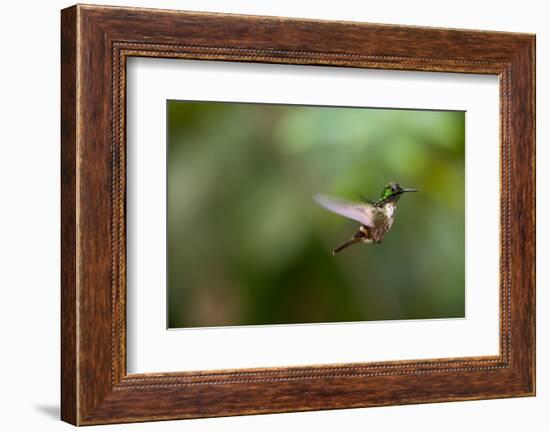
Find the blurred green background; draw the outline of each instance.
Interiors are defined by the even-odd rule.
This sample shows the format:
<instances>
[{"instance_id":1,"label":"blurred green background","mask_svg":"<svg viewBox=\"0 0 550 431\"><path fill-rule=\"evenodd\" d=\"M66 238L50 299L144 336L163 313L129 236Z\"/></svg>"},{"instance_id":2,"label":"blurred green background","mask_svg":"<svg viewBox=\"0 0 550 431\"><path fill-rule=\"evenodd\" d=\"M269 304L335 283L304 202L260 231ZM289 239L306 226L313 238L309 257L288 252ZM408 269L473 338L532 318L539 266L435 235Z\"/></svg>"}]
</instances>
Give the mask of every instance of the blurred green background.
<instances>
[{"instance_id":1,"label":"blurred green background","mask_svg":"<svg viewBox=\"0 0 550 431\"><path fill-rule=\"evenodd\" d=\"M168 101L168 327L185 327L465 317L465 112L425 111L205 102ZM404 195L399 203L395 223L380 245L358 244L333 257L330 252L353 235L359 224L322 209L311 197L319 192L356 201L359 194L376 200L385 184L393 180L422 192Z\"/></svg>"}]
</instances>

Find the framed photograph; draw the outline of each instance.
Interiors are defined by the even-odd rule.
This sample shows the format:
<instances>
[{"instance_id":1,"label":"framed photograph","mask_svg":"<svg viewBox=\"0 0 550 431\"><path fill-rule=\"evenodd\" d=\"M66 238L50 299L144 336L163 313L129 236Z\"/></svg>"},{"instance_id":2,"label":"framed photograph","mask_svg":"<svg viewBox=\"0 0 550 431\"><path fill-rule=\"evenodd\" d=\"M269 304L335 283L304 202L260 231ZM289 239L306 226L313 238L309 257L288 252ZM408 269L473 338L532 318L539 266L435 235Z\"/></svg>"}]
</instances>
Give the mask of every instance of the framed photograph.
<instances>
[{"instance_id":1,"label":"framed photograph","mask_svg":"<svg viewBox=\"0 0 550 431\"><path fill-rule=\"evenodd\" d=\"M535 395L535 35L524 34L81 5L61 11L62 87L62 349L61 415L65 422L82 425L528 396Z\"/></svg>"}]
</instances>

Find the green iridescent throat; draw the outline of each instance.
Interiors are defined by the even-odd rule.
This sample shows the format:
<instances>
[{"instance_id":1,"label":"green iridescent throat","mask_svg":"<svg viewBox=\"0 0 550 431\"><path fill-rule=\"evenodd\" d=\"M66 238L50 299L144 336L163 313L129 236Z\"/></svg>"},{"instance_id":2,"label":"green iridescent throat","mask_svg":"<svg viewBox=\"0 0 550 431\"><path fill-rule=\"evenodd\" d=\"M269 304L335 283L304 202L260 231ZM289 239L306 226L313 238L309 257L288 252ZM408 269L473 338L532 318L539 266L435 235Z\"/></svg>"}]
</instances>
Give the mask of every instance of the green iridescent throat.
<instances>
[{"instance_id":1,"label":"green iridescent throat","mask_svg":"<svg viewBox=\"0 0 550 431\"><path fill-rule=\"evenodd\" d=\"M383 190L381 197L376 201L376 204L380 204L383 203L389 199L394 193L390 185Z\"/></svg>"}]
</instances>

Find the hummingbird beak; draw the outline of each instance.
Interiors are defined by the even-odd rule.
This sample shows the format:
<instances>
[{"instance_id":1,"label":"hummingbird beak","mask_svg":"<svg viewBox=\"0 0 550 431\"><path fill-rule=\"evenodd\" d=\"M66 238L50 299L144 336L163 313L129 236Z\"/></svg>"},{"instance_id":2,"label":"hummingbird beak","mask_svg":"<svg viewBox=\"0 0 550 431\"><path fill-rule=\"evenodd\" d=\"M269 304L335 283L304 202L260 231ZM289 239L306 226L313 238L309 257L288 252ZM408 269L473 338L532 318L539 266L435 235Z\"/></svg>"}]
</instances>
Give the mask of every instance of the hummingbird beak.
<instances>
[{"instance_id":1,"label":"hummingbird beak","mask_svg":"<svg viewBox=\"0 0 550 431\"><path fill-rule=\"evenodd\" d=\"M407 188L408 189L403 189L402 188L401 193L410 192L418 192L418 190L417 189L413 189Z\"/></svg>"}]
</instances>

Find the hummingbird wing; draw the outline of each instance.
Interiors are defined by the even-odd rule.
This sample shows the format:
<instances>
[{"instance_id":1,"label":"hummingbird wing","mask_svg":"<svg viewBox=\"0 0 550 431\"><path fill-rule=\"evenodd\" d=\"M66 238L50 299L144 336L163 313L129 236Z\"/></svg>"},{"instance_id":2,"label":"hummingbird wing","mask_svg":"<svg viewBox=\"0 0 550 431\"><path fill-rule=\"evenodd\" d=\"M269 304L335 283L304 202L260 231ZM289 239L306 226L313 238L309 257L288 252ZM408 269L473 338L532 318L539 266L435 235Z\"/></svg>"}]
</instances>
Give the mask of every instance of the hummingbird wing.
<instances>
[{"instance_id":1,"label":"hummingbird wing","mask_svg":"<svg viewBox=\"0 0 550 431\"><path fill-rule=\"evenodd\" d=\"M346 201L334 198L321 194L317 194L313 197L319 204L330 211L356 221L367 227L374 227L373 216L373 206L368 203L358 203Z\"/></svg>"}]
</instances>

